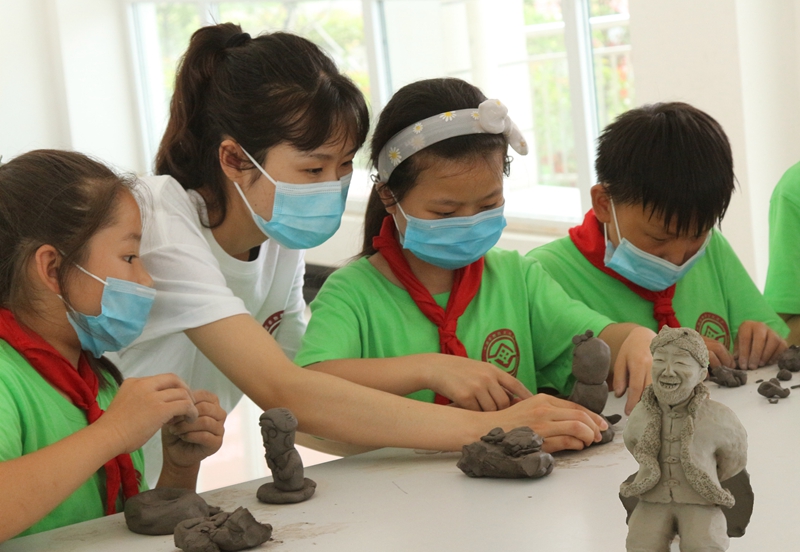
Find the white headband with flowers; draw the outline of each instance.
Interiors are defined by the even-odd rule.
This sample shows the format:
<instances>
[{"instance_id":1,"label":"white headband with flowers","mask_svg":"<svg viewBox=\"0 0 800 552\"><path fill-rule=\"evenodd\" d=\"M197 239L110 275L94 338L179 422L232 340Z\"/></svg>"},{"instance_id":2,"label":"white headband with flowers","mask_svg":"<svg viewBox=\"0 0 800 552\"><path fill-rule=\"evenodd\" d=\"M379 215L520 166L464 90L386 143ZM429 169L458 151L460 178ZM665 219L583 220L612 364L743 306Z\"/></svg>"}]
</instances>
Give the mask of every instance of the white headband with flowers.
<instances>
[{"instance_id":1,"label":"white headband with flowers","mask_svg":"<svg viewBox=\"0 0 800 552\"><path fill-rule=\"evenodd\" d=\"M400 163L415 153L433 144L446 139L463 135L487 133L494 134L503 134L511 147L519 154L524 155L528 153L527 144L518 128L508 115L508 108L497 99L488 99L481 103L478 107L445 112L422 120L404 129L392 137L381 150L378 159L378 171L380 180L386 182L393 171Z\"/></svg>"}]
</instances>

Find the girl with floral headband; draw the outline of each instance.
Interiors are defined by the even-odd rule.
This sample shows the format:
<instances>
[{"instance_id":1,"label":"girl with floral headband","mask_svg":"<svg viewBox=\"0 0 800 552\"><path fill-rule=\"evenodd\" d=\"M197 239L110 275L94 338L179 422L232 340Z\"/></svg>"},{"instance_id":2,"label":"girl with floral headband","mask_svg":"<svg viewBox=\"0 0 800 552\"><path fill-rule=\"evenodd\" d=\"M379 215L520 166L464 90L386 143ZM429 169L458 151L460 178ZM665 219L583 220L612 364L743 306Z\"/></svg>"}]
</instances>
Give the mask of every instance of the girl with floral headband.
<instances>
[{"instance_id":1,"label":"girl with floral headband","mask_svg":"<svg viewBox=\"0 0 800 552\"><path fill-rule=\"evenodd\" d=\"M533 393L545 387L567 395L571 386L571 366L552 364L572 344L571 337L591 329L611 346L614 362L614 377L625 381L629 388L628 412L649 382L651 330L631 324L617 324L572 299L538 265L515 252L493 249L504 227L503 175L508 173L507 145L524 155L528 148L502 103L487 99L476 87L457 79L433 79L410 84L398 91L381 114L372 142L372 160L379 173L366 211L364 247L359 259L330 276L312 305L312 317L296 362L369 386L426 401L478 410L500 410L515 402L513 382L520 382ZM542 394L526 400L546 405L534 427L550 449L579 448L592 443L579 416L585 413L566 401ZM397 362L380 371L342 359L392 357L437 351L483 362L468 369L442 370Z\"/></svg>"}]
</instances>

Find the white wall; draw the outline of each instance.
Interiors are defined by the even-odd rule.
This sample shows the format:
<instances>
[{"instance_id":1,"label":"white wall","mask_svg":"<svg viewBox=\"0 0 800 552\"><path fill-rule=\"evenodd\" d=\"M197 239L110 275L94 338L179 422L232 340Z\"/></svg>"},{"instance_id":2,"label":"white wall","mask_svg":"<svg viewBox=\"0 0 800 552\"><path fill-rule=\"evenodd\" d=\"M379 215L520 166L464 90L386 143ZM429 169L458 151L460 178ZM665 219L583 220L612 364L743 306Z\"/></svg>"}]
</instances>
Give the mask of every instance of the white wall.
<instances>
[{"instance_id":1,"label":"white wall","mask_svg":"<svg viewBox=\"0 0 800 552\"><path fill-rule=\"evenodd\" d=\"M148 165L142 153L135 88L130 64L129 45L124 3L118 0L0 0L0 154L8 158L34 148L67 148L89 153L124 170L143 172Z\"/></svg>"},{"instance_id":2,"label":"white wall","mask_svg":"<svg viewBox=\"0 0 800 552\"><path fill-rule=\"evenodd\" d=\"M666 2L631 0L631 39L637 103L678 100L690 103L708 112L722 124L731 142L739 185L723 225L723 230L758 286L763 286L768 262L768 207L771 191L785 169L800 160L800 45L797 36L800 25L800 0L673 0Z\"/></svg>"}]
</instances>

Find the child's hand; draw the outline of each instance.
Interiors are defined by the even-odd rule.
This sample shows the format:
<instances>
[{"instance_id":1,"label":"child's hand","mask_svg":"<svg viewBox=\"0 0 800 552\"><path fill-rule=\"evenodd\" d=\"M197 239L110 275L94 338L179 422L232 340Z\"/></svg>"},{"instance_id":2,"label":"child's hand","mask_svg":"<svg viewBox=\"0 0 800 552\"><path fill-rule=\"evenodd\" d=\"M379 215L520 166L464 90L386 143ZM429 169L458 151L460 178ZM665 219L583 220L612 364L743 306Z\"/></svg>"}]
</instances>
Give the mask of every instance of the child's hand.
<instances>
[{"instance_id":1,"label":"child's hand","mask_svg":"<svg viewBox=\"0 0 800 552\"><path fill-rule=\"evenodd\" d=\"M161 374L155 376L140 378L129 378L124 380L117 393L104 415L96 422L108 426L119 439L119 451L129 453L138 449L166 423L174 418L183 417L189 420L195 420L199 415L189 387L175 374Z\"/></svg>"},{"instance_id":2,"label":"child's hand","mask_svg":"<svg viewBox=\"0 0 800 552\"><path fill-rule=\"evenodd\" d=\"M740 325L734 347L734 357L738 358L738 364L741 369L755 369L761 366L776 363L779 355L788 347L786 342L775 332L764 323L753 321L745 321Z\"/></svg>"},{"instance_id":3,"label":"child's hand","mask_svg":"<svg viewBox=\"0 0 800 552\"><path fill-rule=\"evenodd\" d=\"M162 427L162 441L165 464L168 463L177 468L183 468L195 466L203 459L215 453L221 447L223 438L226 413L221 407L217 396L209 391L199 390L194 392L195 405L199 414L195 420L182 419L172 420Z\"/></svg>"},{"instance_id":4,"label":"child's hand","mask_svg":"<svg viewBox=\"0 0 800 552\"><path fill-rule=\"evenodd\" d=\"M734 356L727 349L722 342L703 336L709 355L709 367L714 368L721 366L724 366L732 369L736 368L736 362Z\"/></svg>"},{"instance_id":5,"label":"child's hand","mask_svg":"<svg viewBox=\"0 0 800 552\"><path fill-rule=\"evenodd\" d=\"M651 383L652 355L650 351L650 343L657 333L645 327L638 326L632 329L621 345L613 369L613 388L616 396L620 397L627 391L628 395L625 408L625 414L629 415L640 399L645 388Z\"/></svg>"},{"instance_id":6,"label":"child's hand","mask_svg":"<svg viewBox=\"0 0 800 552\"><path fill-rule=\"evenodd\" d=\"M481 411L493 411L505 409L510 406L515 396L524 399L532 397L532 393L516 378L489 363L448 355L440 355L441 362L430 367L427 387L448 398L457 406L470 410Z\"/></svg>"},{"instance_id":7,"label":"child's hand","mask_svg":"<svg viewBox=\"0 0 800 552\"><path fill-rule=\"evenodd\" d=\"M600 416L575 403L541 393L521 401L498 415L513 415L514 419L509 424L503 423L503 429L508 430L522 426L528 426L544 439L543 450L547 452L554 452L567 449L580 450L602 439L600 432L608 428L607 422Z\"/></svg>"}]
</instances>

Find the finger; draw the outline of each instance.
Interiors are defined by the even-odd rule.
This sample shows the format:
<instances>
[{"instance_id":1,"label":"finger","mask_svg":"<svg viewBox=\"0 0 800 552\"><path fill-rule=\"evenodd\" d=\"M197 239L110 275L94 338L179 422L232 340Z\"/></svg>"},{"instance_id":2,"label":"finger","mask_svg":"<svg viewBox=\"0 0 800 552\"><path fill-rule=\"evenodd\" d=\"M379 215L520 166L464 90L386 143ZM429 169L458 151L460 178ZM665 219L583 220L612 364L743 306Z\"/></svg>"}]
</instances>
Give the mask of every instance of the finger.
<instances>
[{"instance_id":1,"label":"finger","mask_svg":"<svg viewBox=\"0 0 800 552\"><path fill-rule=\"evenodd\" d=\"M740 326L737 338L738 350L739 355L738 360L739 367L743 369L747 369L749 364L752 335L751 326L746 322Z\"/></svg>"},{"instance_id":2,"label":"finger","mask_svg":"<svg viewBox=\"0 0 800 552\"><path fill-rule=\"evenodd\" d=\"M773 364L777 363L778 359L783 352L788 348L788 344L776 333L772 332L772 336L776 342L776 346L774 351L766 363L769 364Z\"/></svg>"},{"instance_id":3,"label":"finger","mask_svg":"<svg viewBox=\"0 0 800 552\"><path fill-rule=\"evenodd\" d=\"M210 417L220 422L224 422L227 417L227 413L219 405L201 401L202 402L195 403L200 417L205 416Z\"/></svg>"},{"instance_id":4,"label":"finger","mask_svg":"<svg viewBox=\"0 0 800 552\"><path fill-rule=\"evenodd\" d=\"M496 405L493 395L486 389L482 389L476 393L476 400L480 406L480 410L487 412L491 412L499 410L497 403Z\"/></svg>"},{"instance_id":5,"label":"finger","mask_svg":"<svg viewBox=\"0 0 800 552\"><path fill-rule=\"evenodd\" d=\"M555 436L545 439L542 447L542 451L550 453L557 452L563 450L583 450L586 446L584 442L571 436L567 436L559 435L560 436Z\"/></svg>"},{"instance_id":6,"label":"finger","mask_svg":"<svg viewBox=\"0 0 800 552\"><path fill-rule=\"evenodd\" d=\"M224 432L224 426L212 418L206 417L200 417L195 422L191 423L184 421L180 421L173 424L165 424L164 429L172 435L180 437L191 432L202 431L211 433L217 435L222 435Z\"/></svg>"},{"instance_id":7,"label":"finger","mask_svg":"<svg viewBox=\"0 0 800 552\"><path fill-rule=\"evenodd\" d=\"M178 388L168 388L158 392L156 400L160 401L170 415L170 419L182 416L186 417L186 421L191 422L195 421L199 415L198 410L188 389Z\"/></svg>"},{"instance_id":8,"label":"finger","mask_svg":"<svg viewBox=\"0 0 800 552\"><path fill-rule=\"evenodd\" d=\"M717 360L718 364L714 365L714 367L719 366L725 366L729 368L735 368L736 366L733 356L721 342L714 340L708 340L706 342L710 357L713 352Z\"/></svg>"},{"instance_id":9,"label":"finger","mask_svg":"<svg viewBox=\"0 0 800 552\"><path fill-rule=\"evenodd\" d=\"M751 348L749 358L748 369L754 369L763 366L762 357L768 336L766 324L757 324L753 331Z\"/></svg>"},{"instance_id":10,"label":"finger","mask_svg":"<svg viewBox=\"0 0 800 552\"><path fill-rule=\"evenodd\" d=\"M500 373L498 380L501 386L507 390L513 395L523 399L528 398L533 396L532 392L528 390L522 382L509 374L498 369Z\"/></svg>"},{"instance_id":11,"label":"finger","mask_svg":"<svg viewBox=\"0 0 800 552\"><path fill-rule=\"evenodd\" d=\"M764 348L760 357L760 367L771 363L772 358L775 356L775 352L780 345L781 339L775 332L768 328L767 331L765 341Z\"/></svg>"},{"instance_id":12,"label":"finger","mask_svg":"<svg viewBox=\"0 0 800 552\"><path fill-rule=\"evenodd\" d=\"M650 384L650 373L649 372L641 374L638 378L633 378L627 392L627 397L625 409L625 414L629 416L635 406L639 401L646 386Z\"/></svg>"},{"instance_id":13,"label":"finger","mask_svg":"<svg viewBox=\"0 0 800 552\"><path fill-rule=\"evenodd\" d=\"M219 405L219 400L216 394L206 390L202 389L194 390L192 392L196 403L205 402L207 403Z\"/></svg>"},{"instance_id":14,"label":"finger","mask_svg":"<svg viewBox=\"0 0 800 552\"><path fill-rule=\"evenodd\" d=\"M475 396L469 396L462 398L452 398L448 397L455 405L466 410L479 411L483 410L480 403Z\"/></svg>"},{"instance_id":15,"label":"finger","mask_svg":"<svg viewBox=\"0 0 800 552\"><path fill-rule=\"evenodd\" d=\"M624 394L628 384L627 361L621 353L616 360L614 367L613 378L613 388L616 397L620 397Z\"/></svg>"},{"instance_id":16,"label":"finger","mask_svg":"<svg viewBox=\"0 0 800 552\"><path fill-rule=\"evenodd\" d=\"M495 384L490 387L488 391L491 396L491 398L495 405L497 410L501 410L509 407L511 403L511 398L505 388L499 385Z\"/></svg>"},{"instance_id":17,"label":"finger","mask_svg":"<svg viewBox=\"0 0 800 552\"><path fill-rule=\"evenodd\" d=\"M554 407L552 418L553 420L584 419L580 416L588 417L588 421L598 428L598 433L608 428L608 423L604 417L589 410L584 407L573 402L550 396L546 396ZM575 411L579 414L571 414L562 411L567 411L571 410Z\"/></svg>"},{"instance_id":18,"label":"finger","mask_svg":"<svg viewBox=\"0 0 800 552\"><path fill-rule=\"evenodd\" d=\"M581 421L575 420L554 421L548 424L547 436L543 436L544 439L555 436L563 436L572 437L582 442L584 446L588 446L600 440L600 435L595 433L592 428Z\"/></svg>"},{"instance_id":19,"label":"finger","mask_svg":"<svg viewBox=\"0 0 800 552\"><path fill-rule=\"evenodd\" d=\"M209 432L197 431L187 433L180 436L180 441L187 444L194 445L207 449L213 450L215 453L221 443L221 436Z\"/></svg>"}]
</instances>

